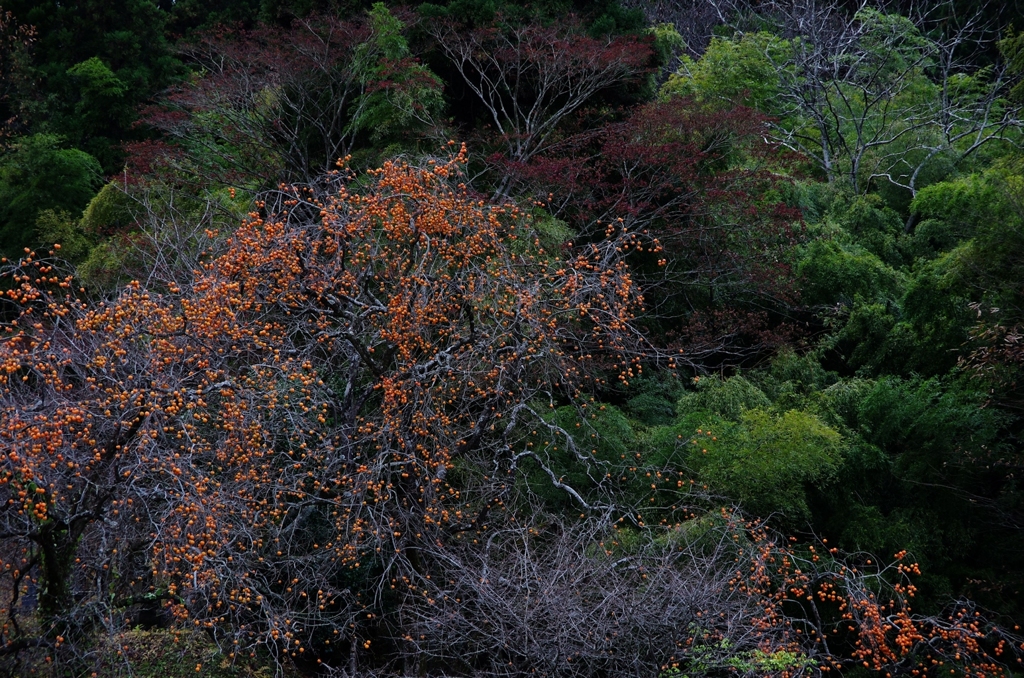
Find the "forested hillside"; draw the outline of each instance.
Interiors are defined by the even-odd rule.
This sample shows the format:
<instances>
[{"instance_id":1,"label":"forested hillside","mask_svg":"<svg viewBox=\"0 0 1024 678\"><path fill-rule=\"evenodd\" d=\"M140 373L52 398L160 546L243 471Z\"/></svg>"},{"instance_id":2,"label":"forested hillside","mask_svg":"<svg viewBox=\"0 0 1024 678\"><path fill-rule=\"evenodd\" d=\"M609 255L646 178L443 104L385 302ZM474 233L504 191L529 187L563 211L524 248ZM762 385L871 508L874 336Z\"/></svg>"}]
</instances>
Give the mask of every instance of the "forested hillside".
<instances>
[{"instance_id":1,"label":"forested hillside","mask_svg":"<svg viewBox=\"0 0 1024 678\"><path fill-rule=\"evenodd\" d=\"M0 15L0 676L505 676L688 678L730 676L1008 676L1024 670L1024 208L1024 32L1024 9L1013 4L716 0L441 0L400 5L356 0L6 0Z\"/></svg>"}]
</instances>

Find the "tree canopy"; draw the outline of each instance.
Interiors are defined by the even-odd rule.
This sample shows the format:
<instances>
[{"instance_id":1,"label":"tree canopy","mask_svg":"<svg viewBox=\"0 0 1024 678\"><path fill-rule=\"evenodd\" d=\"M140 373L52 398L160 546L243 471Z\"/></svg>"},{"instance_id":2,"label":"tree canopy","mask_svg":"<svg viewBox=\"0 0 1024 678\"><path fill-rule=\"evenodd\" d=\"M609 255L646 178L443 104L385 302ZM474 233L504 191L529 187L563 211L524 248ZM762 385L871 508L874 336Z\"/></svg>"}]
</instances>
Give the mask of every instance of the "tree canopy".
<instances>
[{"instance_id":1,"label":"tree canopy","mask_svg":"<svg viewBox=\"0 0 1024 678\"><path fill-rule=\"evenodd\" d=\"M570 678L773 676L1015 676L1024 658L1022 439L1022 166L1021 38L1010 25L1013 7L747 0L509 2L470 0L408 3L292 0L66 2L10 0L0 13L0 674L23 676L546 676Z\"/></svg>"}]
</instances>

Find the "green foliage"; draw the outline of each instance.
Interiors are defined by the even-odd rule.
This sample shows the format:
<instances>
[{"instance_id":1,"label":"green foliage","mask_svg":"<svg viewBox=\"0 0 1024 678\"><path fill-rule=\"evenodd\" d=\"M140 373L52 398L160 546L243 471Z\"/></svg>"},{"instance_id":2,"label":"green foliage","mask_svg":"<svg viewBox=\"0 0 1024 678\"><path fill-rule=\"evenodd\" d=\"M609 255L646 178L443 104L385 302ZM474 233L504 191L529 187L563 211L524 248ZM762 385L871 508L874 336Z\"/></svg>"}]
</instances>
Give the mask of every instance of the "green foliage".
<instances>
[{"instance_id":1,"label":"green foliage","mask_svg":"<svg viewBox=\"0 0 1024 678\"><path fill-rule=\"evenodd\" d=\"M570 432L576 443L586 453L590 453L601 459L619 459L622 455L630 452L635 446L635 437L628 420L616 406L602 404L594 404L588 409L593 410L587 419L581 418L577 409L569 405L556 409L552 422Z\"/></svg>"},{"instance_id":2,"label":"green foliage","mask_svg":"<svg viewBox=\"0 0 1024 678\"><path fill-rule=\"evenodd\" d=\"M840 434L826 425L815 415L796 410L776 414L764 409L751 409L742 413L736 422L706 420L703 436L698 433L689 455L690 462L700 477L711 489L723 492L751 512L763 516L781 514L789 522L811 518L805 491L808 485L823 485L833 478L842 460L842 440Z\"/></svg>"},{"instance_id":3,"label":"green foliage","mask_svg":"<svg viewBox=\"0 0 1024 678\"><path fill-rule=\"evenodd\" d=\"M990 409L982 409L983 395L966 388L967 384L957 383L947 388L940 379L902 379L887 377L879 380L864 396L857 413L858 428L866 441L898 455L900 468L917 477L924 477L929 470L936 471L967 449L979 450L999 445L999 429L1005 415Z\"/></svg>"},{"instance_id":4,"label":"green foliage","mask_svg":"<svg viewBox=\"0 0 1024 678\"><path fill-rule=\"evenodd\" d=\"M903 212L917 189L948 177L959 168L968 167L981 147L1015 135L1007 131L1002 115L1015 120L1015 114L1002 97L1006 82L987 67L967 73L939 69L940 54L953 48L938 33L928 32L907 17L864 6L851 17L838 10L829 17L838 24L828 30L846 37L830 44L808 23L797 21L777 25L768 13L740 20L746 31L715 37L699 60L685 58L679 71L663 86L662 93L752 106L773 117L771 137L805 157L830 182L840 181L861 195L873 190L892 208Z\"/></svg>"},{"instance_id":5,"label":"green foliage","mask_svg":"<svg viewBox=\"0 0 1024 678\"><path fill-rule=\"evenodd\" d=\"M916 373L926 375L942 374L953 367L968 337L968 330L975 321L963 287L963 251L958 249L921 263L907 281L900 297L871 300L857 296L844 322L833 337L833 345L843 353L848 367L863 375Z\"/></svg>"},{"instance_id":6,"label":"green foliage","mask_svg":"<svg viewBox=\"0 0 1024 678\"><path fill-rule=\"evenodd\" d=\"M910 328L902 321L899 305L889 301L871 303L857 299L840 330L835 335L835 344L844 356L846 366L862 376L876 374L880 371L902 371L901 364L908 356L908 352L912 347L911 337L907 335Z\"/></svg>"},{"instance_id":7,"label":"green foliage","mask_svg":"<svg viewBox=\"0 0 1024 678\"><path fill-rule=\"evenodd\" d=\"M675 56L685 49L684 39L672 23L660 23L649 28L648 32L653 36L654 41L652 46L655 52L657 62L661 64L669 64Z\"/></svg>"},{"instance_id":8,"label":"green foliage","mask_svg":"<svg viewBox=\"0 0 1024 678\"><path fill-rule=\"evenodd\" d=\"M121 284L127 282L123 273L132 250L120 238L111 238L101 242L91 249L87 257L77 266L76 273L79 280L88 288L102 293L115 291Z\"/></svg>"},{"instance_id":9,"label":"green foliage","mask_svg":"<svg viewBox=\"0 0 1024 678\"><path fill-rule=\"evenodd\" d=\"M81 150L62 148L62 139L54 135L38 134L20 139L0 159L0 251L10 255L18 252L24 247L35 247L39 242L36 224L40 212L47 209L67 212L74 216L79 215L102 183L101 166L93 157Z\"/></svg>"},{"instance_id":10,"label":"green foliage","mask_svg":"<svg viewBox=\"0 0 1024 678\"><path fill-rule=\"evenodd\" d=\"M916 557L932 565L968 556L972 530L968 494L975 491L976 469L971 469L971 457L999 447L999 432L1005 420L1001 414L980 407L983 396L960 382L946 384L938 379L904 379L886 377L873 382L861 382L840 412L852 447L836 488L840 491L830 499L835 513L830 517L823 511L822 517L841 538L843 548L879 551L911 547Z\"/></svg>"},{"instance_id":11,"label":"green foliage","mask_svg":"<svg viewBox=\"0 0 1024 678\"><path fill-rule=\"evenodd\" d=\"M975 318L968 304L981 300L983 285L977 282L978 273L995 260L991 253L1014 237L1008 233L998 243L985 244L985 254L976 259L978 230L1013 222L1012 211L991 172L935 184L921 190L912 207L922 219L913 234L905 234L901 217L875 195L851 196L848 192L823 189L803 191L804 198L818 221L809 229L819 236L805 247L797 271L803 276L802 299L805 303L831 307L833 315L828 321L831 331L825 343L842 357L846 369L864 376L888 373L938 375L954 366L963 350Z\"/></svg>"},{"instance_id":12,"label":"green foliage","mask_svg":"<svg viewBox=\"0 0 1024 678\"><path fill-rule=\"evenodd\" d=\"M77 276L81 282L91 288L99 290L110 290L130 253L122 238L135 223L130 208L130 198L115 184L107 183L87 205L79 220L67 211L43 210L37 220L38 238L43 245L60 244L59 256L78 267Z\"/></svg>"},{"instance_id":13,"label":"green foliage","mask_svg":"<svg viewBox=\"0 0 1024 678\"><path fill-rule=\"evenodd\" d=\"M957 356L968 339L968 330L976 321L976 314L969 309L970 293L964 286L964 270L963 251L953 250L921 265L908 283L902 306L905 317L912 327L914 336L913 354L913 366L922 374L941 374L954 366Z\"/></svg>"},{"instance_id":14,"label":"green foliage","mask_svg":"<svg viewBox=\"0 0 1024 678\"><path fill-rule=\"evenodd\" d=\"M3 5L23 22L35 26L38 37L32 49L31 91L22 92L26 114L24 121L31 131L57 134L97 158L106 174L120 172L123 162L122 141L138 137L139 132L131 128L139 105L169 84L181 71L180 63L171 54L165 34L167 14L151 0L127 0L113 4L102 0L84 0L69 3L56 0L13 0Z\"/></svg>"},{"instance_id":15,"label":"green foliage","mask_svg":"<svg viewBox=\"0 0 1024 678\"><path fill-rule=\"evenodd\" d=\"M678 402L678 419L671 425L657 427L647 440L651 450L644 458L655 467L688 467L713 492L723 493L748 511L761 516L776 515L789 524L810 518L806 489L811 485L825 486L842 464L844 444L841 434L812 412L801 409L779 410L760 387L745 377L735 376L727 379L712 377L698 379L696 392L686 393ZM807 403L808 397L832 378L813 365L813 361L790 354L779 359L771 374L758 376L758 383L763 383L783 403Z\"/></svg>"},{"instance_id":16,"label":"green foliage","mask_svg":"<svg viewBox=\"0 0 1024 678\"><path fill-rule=\"evenodd\" d=\"M623 409L635 419L648 426L666 425L671 424L675 417L676 411L676 403L680 396L682 389L681 385L674 375L660 375L652 377L644 376L631 380L630 396Z\"/></svg>"},{"instance_id":17,"label":"green foliage","mask_svg":"<svg viewBox=\"0 0 1024 678\"><path fill-rule=\"evenodd\" d=\"M1010 325L1024 320L1024 291L1019 283L1024 277L1024 202L1021 198L1024 193L1024 171L1019 160L996 168L985 177L994 189L994 194L985 193L989 210L975 225L972 239L963 245L951 263L956 263L955 282L975 290L974 300L983 302L987 308L998 308L1000 322Z\"/></svg>"},{"instance_id":18,"label":"green foliage","mask_svg":"<svg viewBox=\"0 0 1024 678\"><path fill-rule=\"evenodd\" d=\"M412 59L407 41L401 33L405 26L379 1L369 11L371 38L356 49L353 68L358 81L366 88L366 92L356 107L357 113L349 125L353 130L369 132L373 142L378 143L383 140L427 126L440 116L443 106L441 80L425 66Z\"/></svg>"},{"instance_id":19,"label":"green foliage","mask_svg":"<svg viewBox=\"0 0 1024 678\"><path fill-rule=\"evenodd\" d=\"M715 101L750 106L769 113L775 112L774 100L779 90L780 74L778 65L786 60L791 46L789 42L767 32L755 32L729 38L714 37L703 55L696 61L687 56L683 57L681 66L662 87L661 96L688 96L703 101Z\"/></svg>"},{"instance_id":20,"label":"green foliage","mask_svg":"<svg viewBox=\"0 0 1024 678\"><path fill-rule=\"evenodd\" d=\"M97 57L93 57L73 66L67 70L74 92L75 105L70 112L74 126L69 123L66 131L73 145L100 157L110 153L110 139L116 138L121 130L127 129L134 116L134 112L126 102L128 87Z\"/></svg>"},{"instance_id":21,"label":"green foliage","mask_svg":"<svg viewBox=\"0 0 1024 678\"><path fill-rule=\"evenodd\" d=\"M591 403L584 409L569 405L555 409L547 418L552 428L535 430L529 440L529 447L556 476L586 497L592 497L607 470L613 468L617 470L634 461L637 439L628 419L618 408L607 404ZM536 464L526 463L531 470L528 481L535 493L553 506L568 506L574 501L567 493L551 484L549 476Z\"/></svg>"},{"instance_id":22,"label":"green foliage","mask_svg":"<svg viewBox=\"0 0 1024 678\"><path fill-rule=\"evenodd\" d=\"M785 675L812 666L814 661L801 654L784 650L768 653L759 649L730 653L734 643L726 637L715 642L694 643L684 669L673 665L660 673L658 678L685 678L712 675L718 670L736 671L741 675ZM702 636L700 629L694 629L694 635L698 637ZM723 662L722 655L728 656Z\"/></svg>"},{"instance_id":23,"label":"green foliage","mask_svg":"<svg viewBox=\"0 0 1024 678\"><path fill-rule=\"evenodd\" d=\"M740 418L743 413L750 409L770 407L771 403L767 396L755 385L742 376L725 379L713 376L695 379L698 391L687 393L680 398L677 411L682 415L694 412L706 412L734 421Z\"/></svg>"},{"instance_id":24,"label":"green foliage","mask_svg":"<svg viewBox=\"0 0 1024 678\"><path fill-rule=\"evenodd\" d=\"M994 558L1020 559L1021 554L998 540L999 527L981 528L979 510L967 498L982 495L995 476L975 460L998 458L1007 415L981 406L985 397L969 379L905 378L886 376L876 379L843 379L821 367L819 355L783 352L768 366L733 378L701 377L697 390L680 398L678 416L672 424L657 427L636 442L648 450L642 458L653 467L687 469L713 493L720 493L751 514L769 517L788 530L809 525L817 534L826 534L844 549L879 554L909 549L930 573L918 581L924 598L931 602L956 591L965 561L990 562ZM701 523L690 521L680 533L700 539ZM876 346L892 342L893 328L886 326ZM919 340L910 322L900 321L910 340ZM920 348L906 344L901 355L913 357ZM900 367L884 363L873 368L884 373ZM992 554L976 555L982 543ZM1008 576L988 569L995 580ZM864 313L872 305L860 304Z\"/></svg>"},{"instance_id":25,"label":"green foliage","mask_svg":"<svg viewBox=\"0 0 1024 678\"><path fill-rule=\"evenodd\" d=\"M71 263L76 264L84 260L95 245L95 241L89 237L80 229L79 224L68 212L47 209L40 212L37 221L37 228L39 240L45 244L60 244L60 256Z\"/></svg>"},{"instance_id":26,"label":"green foliage","mask_svg":"<svg viewBox=\"0 0 1024 678\"><path fill-rule=\"evenodd\" d=\"M1024 32L1019 32L1015 34L1009 32L998 44L998 49L1005 61L1009 70L1016 75L1024 74ZM1011 97L1017 101L1024 101L1024 80L1016 83L1010 93Z\"/></svg>"},{"instance_id":27,"label":"green foliage","mask_svg":"<svg viewBox=\"0 0 1024 678\"><path fill-rule=\"evenodd\" d=\"M999 209L1006 204L1001 198L998 185L992 181L993 177L979 174L972 174L967 176L931 185L920 190L911 204L911 209L926 219L940 220L947 223L957 239L966 239L970 237L977 225L985 223L990 220L1006 217L1005 209Z\"/></svg>"},{"instance_id":28,"label":"green foliage","mask_svg":"<svg viewBox=\"0 0 1024 678\"><path fill-rule=\"evenodd\" d=\"M923 71L934 63L933 59L938 56L934 51L932 44L923 37L918 27L909 18L896 14L887 13L871 8L865 7L857 12L856 17L861 29L860 45L868 59L855 65L863 70L878 73L884 81L903 77L903 74L912 69Z\"/></svg>"},{"instance_id":29,"label":"green foliage","mask_svg":"<svg viewBox=\"0 0 1024 678\"><path fill-rule=\"evenodd\" d=\"M960 235L955 226L941 217L921 220L916 226L906 249L908 258L921 259L931 259L941 253L952 249L960 243Z\"/></svg>"},{"instance_id":30,"label":"green foliage","mask_svg":"<svg viewBox=\"0 0 1024 678\"><path fill-rule=\"evenodd\" d=\"M820 357L814 353L799 355L789 348L776 355L768 366L764 369L748 373L748 377L753 381L770 400L775 408L781 410L814 408L814 403L820 399L820 394L838 382L837 375L824 369L820 363Z\"/></svg>"},{"instance_id":31,"label":"green foliage","mask_svg":"<svg viewBox=\"0 0 1024 678\"><path fill-rule=\"evenodd\" d=\"M834 215L835 220L850 234L855 243L872 253L887 265L896 268L903 263L901 254L898 248L898 241L903 231L903 219L892 209L883 205L876 195L854 196L848 203L840 202L832 209L838 208L842 211Z\"/></svg>"},{"instance_id":32,"label":"green foliage","mask_svg":"<svg viewBox=\"0 0 1024 678\"><path fill-rule=\"evenodd\" d=\"M537 235L540 246L549 253L557 252L560 247L576 236L576 232L563 221L552 216L543 210L537 210L532 225Z\"/></svg>"},{"instance_id":33,"label":"green foliage","mask_svg":"<svg viewBox=\"0 0 1024 678\"><path fill-rule=\"evenodd\" d=\"M681 546L689 547L698 553L709 553L719 546L721 535L726 532L730 531L730 521L731 513L715 508L697 514L679 523L669 530L658 536L657 542L671 548L677 548ZM621 534L628 530L619 530L616 534ZM744 545L750 542L744 541Z\"/></svg>"},{"instance_id":34,"label":"green foliage","mask_svg":"<svg viewBox=\"0 0 1024 678\"><path fill-rule=\"evenodd\" d=\"M88 234L101 235L123 231L133 225L135 220L131 210L131 198L117 185L113 183L107 183L89 203L84 210L80 223L81 230Z\"/></svg>"},{"instance_id":35,"label":"green foliage","mask_svg":"<svg viewBox=\"0 0 1024 678\"><path fill-rule=\"evenodd\" d=\"M818 239L806 245L797 269L798 274L803 280L803 300L809 304L849 304L857 298L870 299L898 299L902 292L902 280L898 272L861 246L854 244L845 244L832 240Z\"/></svg>"}]
</instances>

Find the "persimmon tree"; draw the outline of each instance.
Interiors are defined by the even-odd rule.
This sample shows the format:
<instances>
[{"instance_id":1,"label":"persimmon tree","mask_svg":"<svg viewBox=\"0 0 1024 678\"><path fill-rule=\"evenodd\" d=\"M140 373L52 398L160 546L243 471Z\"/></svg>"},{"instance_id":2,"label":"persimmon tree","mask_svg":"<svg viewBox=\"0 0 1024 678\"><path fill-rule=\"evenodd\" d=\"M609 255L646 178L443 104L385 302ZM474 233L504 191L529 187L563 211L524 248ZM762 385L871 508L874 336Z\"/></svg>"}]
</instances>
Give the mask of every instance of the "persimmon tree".
<instances>
[{"instance_id":1,"label":"persimmon tree","mask_svg":"<svg viewBox=\"0 0 1024 678\"><path fill-rule=\"evenodd\" d=\"M1011 674L1022 661L1022 640L1018 627L1001 627L995 615L966 599L951 601L937 614L920 614L912 608L917 588L913 581L922 572L903 550L882 563L868 554L848 554L844 560L837 559L838 550L824 542L773 552L765 549L766 559L781 576L780 600L794 629L816 648L821 670L827 674L861 668L893 676L914 676L945 673L978 677Z\"/></svg>"},{"instance_id":2,"label":"persimmon tree","mask_svg":"<svg viewBox=\"0 0 1024 678\"><path fill-rule=\"evenodd\" d=\"M631 321L638 293L616 248L643 246L632 233L609 233L606 242L556 256L539 248L527 216L511 206L487 206L459 184L464 155L418 167L392 162L363 178L360 192L348 189L348 174L337 174L331 194L295 189L282 214L252 217L236 231L224 254L204 265L192 284L151 291L136 281L110 302L91 304L76 298L72 281L34 254L6 265L12 284L1 346L3 430L0 434L4 652L68 643L95 628L139 617L141 607L166 606L181 622L201 626L237 652L263 646L281 657L327 656L342 644L351 662L379 636L391 637L401 625L402 602L431 575L422 551L441 547L456 534L478 527L523 458L545 461L521 441L554 399L574 398L589 381L633 374ZM475 473L496 478L469 497L451 477ZM38 635L23 621L32 611L24 596L37 596L45 625ZM575 493L552 474L554 485Z\"/></svg>"}]
</instances>

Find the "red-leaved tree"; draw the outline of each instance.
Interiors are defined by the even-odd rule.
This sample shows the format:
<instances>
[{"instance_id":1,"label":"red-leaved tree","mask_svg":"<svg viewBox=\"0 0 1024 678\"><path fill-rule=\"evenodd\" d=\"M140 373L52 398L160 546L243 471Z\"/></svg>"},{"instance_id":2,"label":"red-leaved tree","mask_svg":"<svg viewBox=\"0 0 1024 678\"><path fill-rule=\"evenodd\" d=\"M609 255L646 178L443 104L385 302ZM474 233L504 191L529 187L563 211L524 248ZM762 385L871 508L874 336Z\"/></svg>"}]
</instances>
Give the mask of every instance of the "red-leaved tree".
<instances>
[{"instance_id":1,"label":"red-leaved tree","mask_svg":"<svg viewBox=\"0 0 1024 678\"><path fill-rule=\"evenodd\" d=\"M778 170L787 159L763 139L767 120L755 111L741 107L723 110L676 97L639 108L622 122L570 138L526 162L496 161L503 172L517 180L516 188L546 204L553 214L567 222L584 240L600 236L607 224L619 224L657 239L661 250L630 259L643 284L650 326L666 345L684 349L695 367L709 357L731 361L768 349L786 337L786 314L798 297L791 265L801 233L799 211L785 204L788 182Z\"/></svg>"}]
</instances>

